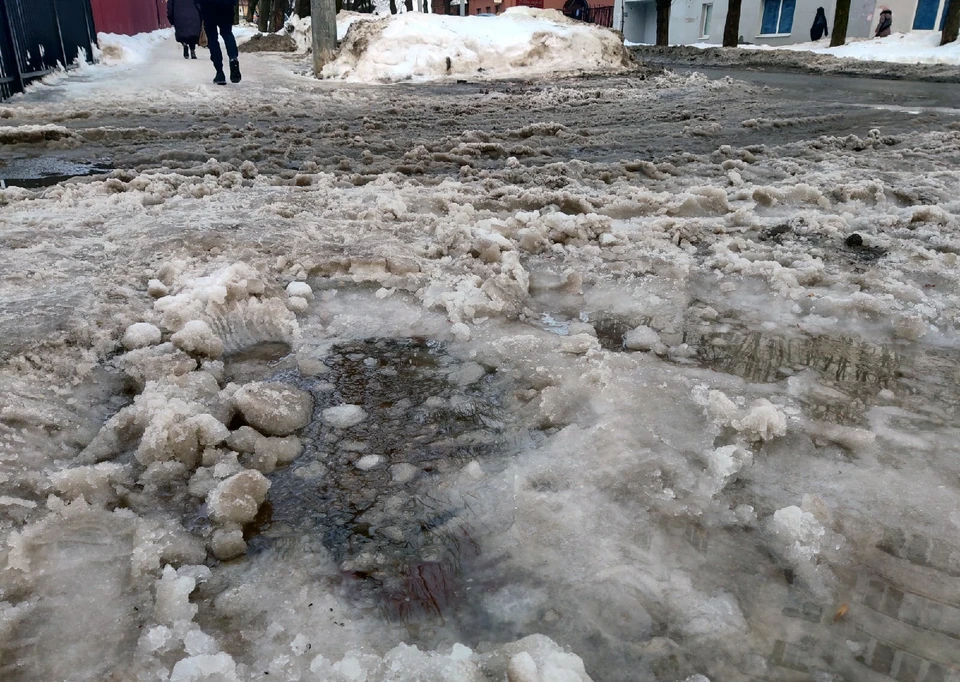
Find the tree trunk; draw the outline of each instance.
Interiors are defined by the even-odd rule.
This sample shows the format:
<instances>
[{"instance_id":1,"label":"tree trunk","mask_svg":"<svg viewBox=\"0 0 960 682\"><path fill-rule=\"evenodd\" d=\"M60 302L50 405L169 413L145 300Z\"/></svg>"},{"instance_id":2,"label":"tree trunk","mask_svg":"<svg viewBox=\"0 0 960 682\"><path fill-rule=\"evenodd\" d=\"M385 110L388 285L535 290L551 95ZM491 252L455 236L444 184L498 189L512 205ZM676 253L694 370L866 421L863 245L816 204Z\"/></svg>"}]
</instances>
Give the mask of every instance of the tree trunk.
<instances>
[{"instance_id":1,"label":"tree trunk","mask_svg":"<svg viewBox=\"0 0 960 682\"><path fill-rule=\"evenodd\" d=\"M737 47L739 40L739 31L741 15L741 8L742 0L729 0L728 7L723 36L723 47Z\"/></svg>"},{"instance_id":2,"label":"tree trunk","mask_svg":"<svg viewBox=\"0 0 960 682\"><path fill-rule=\"evenodd\" d=\"M249 0L249 3L247 7L247 12L246 19L248 23L252 23L254 18L258 3L258 0Z\"/></svg>"},{"instance_id":3,"label":"tree trunk","mask_svg":"<svg viewBox=\"0 0 960 682\"><path fill-rule=\"evenodd\" d=\"M833 32L830 45L832 47L844 46L848 27L851 0L837 0L836 8L835 12Z\"/></svg>"},{"instance_id":4,"label":"tree trunk","mask_svg":"<svg viewBox=\"0 0 960 682\"><path fill-rule=\"evenodd\" d=\"M296 12L297 16L301 18L311 16L311 4L310 0L297 0L296 7Z\"/></svg>"},{"instance_id":5,"label":"tree trunk","mask_svg":"<svg viewBox=\"0 0 960 682\"><path fill-rule=\"evenodd\" d=\"M281 30L285 24L285 14L287 5L286 0L274 0L274 8L271 26L271 31L275 32Z\"/></svg>"},{"instance_id":6,"label":"tree trunk","mask_svg":"<svg viewBox=\"0 0 960 682\"><path fill-rule=\"evenodd\" d=\"M669 31L670 13L672 0L656 0L656 46L669 46Z\"/></svg>"},{"instance_id":7,"label":"tree trunk","mask_svg":"<svg viewBox=\"0 0 960 682\"><path fill-rule=\"evenodd\" d=\"M398 11L396 0L390 0L389 4L391 15L395 15L399 12Z\"/></svg>"},{"instance_id":8,"label":"tree trunk","mask_svg":"<svg viewBox=\"0 0 960 682\"><path fill-rule=\"evenodd\" d=\"M405 7L407 12L413 12L414 7L414 3L413 0L405 0Z\"/></svg>"},{"instance_id":9,"label":"tree trunk","mask_svg":"<svg viewBox=\"0 0 960 682\"><path fill-rule=\"evenodd\" d=\"M946 10L946 19L942 33L941 46L956 41L960 32L960 0L949 0L949 4Z\"/></svg>"},{"instance_id":10,"label":"tree trunk","mask_svg":"<svg viewBox=\"0 0 960 682\"><path fill-rule=\"evenodd\" d=\"M273 7L273 0L259 0L258 4L259 8L259 13L258 28L261 33L268 33L270 30L269 25Z\"/></svg>"}]
</instances>

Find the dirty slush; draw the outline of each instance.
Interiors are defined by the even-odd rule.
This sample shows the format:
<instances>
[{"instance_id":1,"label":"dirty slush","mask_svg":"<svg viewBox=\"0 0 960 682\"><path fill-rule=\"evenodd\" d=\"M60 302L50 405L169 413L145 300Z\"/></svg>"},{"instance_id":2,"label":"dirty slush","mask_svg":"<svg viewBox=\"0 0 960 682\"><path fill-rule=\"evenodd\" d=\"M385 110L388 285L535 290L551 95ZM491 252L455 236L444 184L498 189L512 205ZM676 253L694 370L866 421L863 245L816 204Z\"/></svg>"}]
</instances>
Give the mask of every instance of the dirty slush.
<instances>
[{"instance_id":1,"label":"dirty slush","mask_svg":"<svg viewBox=\"0 0 960 682\"><path fill-rule=\"evenodd\" d=\"M54 185L0 189L0 567L0 676L5 680L503 680L519 681L752 680L946 680L960 662L960 558L958 285L960 129L954 117L791 101L776 91L735 81L637 71L624 75L492 83L375 87L280 82L258 97L121 99L109 104L42 94L3 113L5 155L40 156L119 169Z\"/></svg>"}]
</instances>

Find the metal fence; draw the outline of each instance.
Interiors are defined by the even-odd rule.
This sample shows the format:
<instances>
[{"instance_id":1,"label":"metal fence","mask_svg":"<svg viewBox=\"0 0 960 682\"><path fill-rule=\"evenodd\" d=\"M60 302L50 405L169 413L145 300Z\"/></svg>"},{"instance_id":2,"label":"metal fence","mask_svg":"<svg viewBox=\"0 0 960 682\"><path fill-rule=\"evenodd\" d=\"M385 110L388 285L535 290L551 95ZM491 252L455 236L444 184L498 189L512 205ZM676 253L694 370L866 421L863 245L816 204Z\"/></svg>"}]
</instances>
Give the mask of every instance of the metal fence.
<instances>
[{"instance_id":1,"label":"metal fence","mask_svg":"<svg viewBox=\"0 0 960 682\"><path fill-rule=\"evenodd\" d=\"M91 59L95 33L89 0L0 0L0 100L24 89L27 83L50 73L59 66L68 67L79 59Z\"/></svg>"}]
</instances>

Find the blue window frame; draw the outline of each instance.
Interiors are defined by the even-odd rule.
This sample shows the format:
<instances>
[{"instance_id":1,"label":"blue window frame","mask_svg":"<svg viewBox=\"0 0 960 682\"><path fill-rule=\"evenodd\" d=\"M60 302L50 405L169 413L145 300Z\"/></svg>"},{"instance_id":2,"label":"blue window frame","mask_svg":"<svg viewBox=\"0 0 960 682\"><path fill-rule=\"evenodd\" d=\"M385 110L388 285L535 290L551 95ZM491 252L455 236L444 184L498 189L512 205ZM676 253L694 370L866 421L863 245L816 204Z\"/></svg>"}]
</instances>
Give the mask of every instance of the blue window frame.
<instances>
[{"instance_id":1,"label":"blue window frame","mask_svg":"<svg viewBox=\"0 0 960 682\"><path fill-rule=\"evenodd\" d=\"M933 30L936 23L937 14L940 7L940 0L919 0L915 14L913 26L913 30Z\"/></svg>"},{"instance_id":2,"label":"blue window frame","mask_svg":"<svg viewBox=\"0 0 960 682\"><path fill-rule=\"evenodd\" d=\"M764 0L760 35L791 34L796 4L796 0Z\"/></svg>"}]
</instances>

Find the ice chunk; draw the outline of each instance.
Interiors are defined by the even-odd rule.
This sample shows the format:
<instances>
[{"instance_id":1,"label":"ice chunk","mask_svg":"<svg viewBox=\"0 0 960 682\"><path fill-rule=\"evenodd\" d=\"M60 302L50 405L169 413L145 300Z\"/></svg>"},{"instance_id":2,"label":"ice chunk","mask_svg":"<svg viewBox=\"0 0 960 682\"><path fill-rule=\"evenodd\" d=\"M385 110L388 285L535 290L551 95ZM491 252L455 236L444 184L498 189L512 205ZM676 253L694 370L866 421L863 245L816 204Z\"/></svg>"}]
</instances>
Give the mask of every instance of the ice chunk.
<instances>
[{"instance_id":1,"label":"ice chunk","mask_svg":"<svg viewBox=\"0 0 960 682\"><path fill-rule=\"evenodd\" d=\"M243 533L241 529L237 528L232 530L219 529L214 532L211 542L211 549L214 555L220 560L224 561L246 554L246 544L243 538Z\"/></svg>"},{"instance_id":2,"label":"ice chunk","mask_svg":"<svg viewBox=\"0 0 960 682\"><path fill-rule=\"evenodd\" d=\"M123 346L128 350L134 350L161 343L162 335L160 329L154 325L149 323L140 322L128 326L123 336L122 341Z\"/></svg>"},{"instance_id":3,"label":"ice chunk","mask_svg":"<svg viewBox=\"0 0 960 682\"><path fill-rule=\"evenodd\" d=\"M242 426L230 434L226 440L226 445L230 448L241 453L251 453L255 452L256 446L259 441L265 437L254 429L248 426Z\"/></svg>"},{"instance_id":4,"label":"ice chunk","mask_svg":"<svg viewBox=\"0 0 960 682\"><path fill-rule=\"evenodd\" d=\"M117 496L116 486L130 482L130 471L128 466L105 462L90 466L82 466L64 470L51 475L51 482L56 490L67 499L72 500L82 496L88 503L105 505L116 502Z\"/></svg>"},{"instance_id":5,"label":"ice chunk","mask_svg":"<svg viewBox=\"0 0 960 682\"><path fill-rule=\"evenodd\" d=\"M384 457L377 455L366 455L355 462L355 467L363 471L367 471L373 469L384 461Z\"/></svg>"},{"instance_id":6,"label":"ice chunk","mask_svg":"<svg viewBox=\"0 0 960 682\"><path fill-rule=\"evenodd\" d=\"M322 413L322 418L325 423L335 428L339 428L344 429L353 427L362 422L367 416L365 411L360 405L346 404L324 409Z\"/></svg>"},{"instance_id":7,"label":"ice chunk","mask_svg":"<svg viewBox=\"0 0 960 682\"><path fill-rule=\"evenodd\" d=\"M150 279L147 286L147 291L150 296L154 298L161 298L168 295L169 291L168 287L159 279Z\"/></svg>"},{"instance_id":8,"label":"ice chunk","mask_svg":"<svg viewBox=\"0 0 960 682\"><path fill-rule=\"evenodd\" d=\"M177 662L170 675L169 682L239 682L236 672L236 666L232 657L225 653L209 654L188 657Z\"/></svg>"},{"instance_id":9,"label":"ice chunk","mask_svg":"<svg viewBox=\"0 0 960 682\"><path fill-rule=\"evenodd\" d=\"M464 322L458 322L451 327L451 331L456 341L463 343L469 341L471 337L471 330Z\"/></svg>"},{"instance_id":10,"label":"ice chunk","mask_svg":"<svg viewBox=\"0 0 960 682\"><path fill-rule=\"evenodd\" d=\"M296 296L292 296L287 299L287 308L294 313L305 313L309 308L309 301L304 298Z\"/></svg>"},{"instance_id":11,"label":"ice chunk","mask_svg":"<svg viewBox=\"0 0 960 682\"><path fill-rule=\"evenodd\" d=\"M183 641L185 650L190 656L194 656L208 654L216 654L219 649L214 638L197 628L189 631L185 636Z\"/></svg>"},{"instance_id":12,"label":"ice chunk","mask_svg":"<svg viewBox=\"0 0 960 682\"><path fill-rule=\"evenodd\" d=\"M306 282L294 281L288 284L286 288L286 292L289 297L298 297L307 300L313 300L314 294L311 287Z\"/></svg>"},{"instance_id":13,"label":"ice chunk","mask_svg":"<svg viewBox=\"0 0 960 682\"><path fill-rule=\"evenodd\" d=\"M787 423L785 414L766 399L760 399L754 405L748 414L741 419L733 422L733 426L739 431L744 432L759 440L768 440L785 435L787 430Z\"/></svg>"},{"instance_id":14,"label":"ice chunk","mask_svg":"<svg viewBox=\"0 0 960 682\"><path fill-rule=\"evenodd\" d=\"M791 506L776 511L772 517L771 527L776 536L786 544L788 557L794 560L812 560L820 551L823 538L826 534L826 530L812 513L803 511L800 507Z\"/></svg>"},{"instance_id":15,"label":"ice chunk","mask_svg":"<svg viewBox=\"0 0 960 682\"><path fill-rule=\"evenodd\" d=\"M159 624L173 627L192 621L199 608L189 601L189 596L196 586L196 578L186 575L179 575L175 569L168 565L163 570L161 578L157 583L154 616Z\"/></svg>"},{"instance_id":16,"label":"ice chunk","mask_svg":"<svg viewBox=\"0 0 960 682\"><path fill-rule=\"evenodd\" d=\"M207 503L211 518L218 523L246 523L254 519L270 487L270 483L260 472L247 470L234 475L220 483L210 494L207 499Z\"/></svg>"},{"instance_id":17,"label":"ice chunk","mask_svg":"<svg viewBox=\"0 0 960 682\"><path fill-rule=\"evenodd\" d=\"M541 682L536 663L533 658L529 653L524 651L512 656L509 661L507 669L507 682Z\"/></svg>"},{"instance_id":18,"label":"ice chunk","mask_svg":"<svg viewBox=\"0 0 960 682\"><path fill-rule=\"evenodd\" d=\"M641 325L627 332L624 337L624 345L628 350L649 351L660 342L660 336L656 331L645 325Z\"/></svg>"},{"instance_id":19,"label":"ice chunk","mask_svg":"<svg viewBox=\"0 0 960 682\"><path fill-rule=\"evenodd\" d=\"M310 648L310 642L308 638L301 633L295 637L290 646L292 651L298 656L306 653Z\"/></svg>"},{"instance_id":20,"label":"ice chunk","mask_svg":"<svg viewBox=\"0 0 960 682\"><path fill-rule=\"evenodd\" d=\"M407 463L400 463L390 467L393 484L405 484L415 479L420 472L420 469L414 465Z\"/></svg>"},{"instance_id":21,"label":"ice chunk","mask_svg":"<svg viewBox=\"0 0 960 682\"><path fill-rule=\"evenodd\" d=\"M172 336L171 340L177 348L191 354L217 359L223 354L224 346L222 339L216 335L205 321L199 320L191 320Z\"/></svg>"},{"instance_id":22,"label":"ice chunk","mask_svg":"<svg viewBox=\"0 0 960 682\"><path fill-rule=\"evenodd\" d=\"M265 383L259 382L245 385L234 394L234 401L246 421L256 429L265 434L280 436L285 436L309 424L313 408L313 399L310 394L291 386L280 383Z\"/></svg>"}]
</instances>

